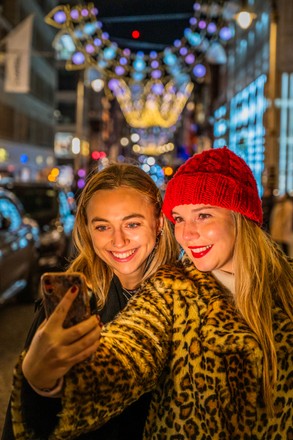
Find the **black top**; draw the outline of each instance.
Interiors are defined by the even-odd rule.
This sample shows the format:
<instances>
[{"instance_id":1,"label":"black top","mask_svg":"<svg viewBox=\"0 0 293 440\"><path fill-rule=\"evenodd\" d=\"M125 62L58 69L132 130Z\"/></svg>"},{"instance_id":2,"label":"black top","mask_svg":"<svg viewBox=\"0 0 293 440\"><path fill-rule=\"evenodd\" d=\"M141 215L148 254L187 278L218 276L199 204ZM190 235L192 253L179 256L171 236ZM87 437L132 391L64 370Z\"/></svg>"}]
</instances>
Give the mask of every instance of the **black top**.
<instances>
[{"instance_id":1,"label":"black top","mask_svg":"<svg viewBox=\"0 0 293 440\"><path fill-rule=\"evenodd\" d=\"M141 440L144 426L150 401L150 393L147 393L127 408L119 415L109 420L107 423L97 430L81 436L77 439L84 440ZM22 400L24 403L23 409L27 425L33 429L37 436L34 440L46 440L57 422L57 415L61 408L61 399L43 397L34 392L25 380L22 392L23 393ZM117 313L123 309L127 303L127 299L123 292L121 284L118 278L115 275L110 286L109 293L104 308L98 312L103 323L113 320ZM25 343L25 348L28 348L37 329L45 318L45 314L43 306L40 301L37 306L38 311L27 336ZM14 440L11 420L10 403L7 412L1 440Z\"/></svg>"}]
</instances>

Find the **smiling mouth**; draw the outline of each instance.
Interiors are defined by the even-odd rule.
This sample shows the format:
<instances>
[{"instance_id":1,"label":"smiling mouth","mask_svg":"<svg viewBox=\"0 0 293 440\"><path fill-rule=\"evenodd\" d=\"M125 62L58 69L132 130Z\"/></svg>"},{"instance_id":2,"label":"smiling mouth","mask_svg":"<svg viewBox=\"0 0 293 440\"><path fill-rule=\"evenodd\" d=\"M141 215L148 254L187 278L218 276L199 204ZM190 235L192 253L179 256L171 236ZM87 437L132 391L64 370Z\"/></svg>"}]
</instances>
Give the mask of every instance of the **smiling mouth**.
<instances>
[{"instance_id":1,"label":"smiling mouth","mask_svg":"<svg viewBox=\"0 0 293 440\"><path fill-rule=\"evenodd\" d=\"M116 252L110 251L113 256L117 259L124 260L132 256L136 251L136 249L132 249L132 250L124 252Z\"/></svg>"},{"instance_id":2,"label":"smiling mouth","mask_svg":"<svg viewBox=\"0 0 293 440\"><path fill-rule=\"evenodd\" d=\"M204 256L209 252L213 245L206 245L208 246L196 247L189 247L189 248L191 251L193 257L196 258L202 258Z\"/></svg>"}]
</instances>

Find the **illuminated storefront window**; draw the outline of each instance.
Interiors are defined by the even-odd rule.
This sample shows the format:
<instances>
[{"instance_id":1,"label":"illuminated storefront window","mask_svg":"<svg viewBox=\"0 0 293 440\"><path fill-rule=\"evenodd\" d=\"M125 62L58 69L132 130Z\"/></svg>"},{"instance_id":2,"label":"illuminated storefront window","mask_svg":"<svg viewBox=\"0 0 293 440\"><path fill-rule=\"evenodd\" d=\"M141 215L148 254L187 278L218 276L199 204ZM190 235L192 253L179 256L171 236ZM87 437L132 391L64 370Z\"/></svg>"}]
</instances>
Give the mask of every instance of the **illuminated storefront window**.
<instances>
[{"instance_id":1,"label":"illuminated storefront window","mask_svg":"<svg viewBox=\"0 0 293 440\"><path fill-rule=\"evenodd\" d=\"M230 111L229 132L229 148L244 159L250 167L257 182L260 194L262 196L262 175L264 167L265 131L263 120L264 113L267 107L267 101L264 94L264 87L267 79L266 75L261 75L247 87L233 97L231 101Z\"/></svg>"},{"instance_id":2,"label":"illuminated storefront window","mask_svg":"<svg viewBox=\"0 0 293 440\"><path fill-rule=\"evenodd\" d=\"M227 135L228 137L228 130L227 111L227 107L224 105L220 107L214 112L214 145L213 143L214 148L218 148L227 145L228 140Z\"/></svg>"},{"instance_id":3,"label":"illuminated storefront window","mask_svg":"<svg viewBox=\"0 0 293 440\"><path fill-rule=\"evenodd\" d=\"M293 190L293 74L283 73L282 75L281 90L281 99L276 99L275 103L280 109L280 134L279 157L279 190L280 194L284 194L286 192L291 193Z\"/></svg>"},{"instance_id":4,"label":"illuminated storefront window","mask_svg":"<svg viewBox=\"0 0 293 440\"><path fill-rule=\"evenodd\" d=\"M214 148L222 147L226 145L234 152L242 157L250 167L256 179L260 195L262 195L262 175L264 167L265 131L263 120L264 113L267 107L267 101L264 94L264 88L267 78L264 74L260 76L247 87L235 95L231 100L229 112L226 105L219 107L214 113Z\"/></svg>"}]
</instances>

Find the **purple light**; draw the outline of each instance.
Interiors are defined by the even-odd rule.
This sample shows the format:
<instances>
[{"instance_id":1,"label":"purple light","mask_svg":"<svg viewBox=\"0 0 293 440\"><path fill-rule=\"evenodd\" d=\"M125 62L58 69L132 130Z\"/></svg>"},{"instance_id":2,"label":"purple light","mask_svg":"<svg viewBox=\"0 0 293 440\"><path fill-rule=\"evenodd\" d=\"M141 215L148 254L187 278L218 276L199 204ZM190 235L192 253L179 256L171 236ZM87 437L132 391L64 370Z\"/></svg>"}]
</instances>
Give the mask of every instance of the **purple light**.
<instances>
[{"instance_id":1,"label":"purple light","mask_svg":"<svg viewBox=\"0 0 293 440\"><path fill-rule=\"evenodd\" d=\"M109 39L109 34L107 32L103 32L102 35L102 39L106 40Z\"/></svg>"},{"instance_id":2,"label":"purple light","mask_svg":"<svg viewBox=\"0 0 293 440\"><path fill-rule=\"evenodd\" d=\"M91 14L96 16L97 14L98 16L98 9L94 7L94 8L91 9Z\"/></svg>"},{"instance_id":3,"label":"purple light","mask_svg":"<svg viewBox=\"0 0 293 440\"><path fill-rule=\"evenodd\" d=\"M185 57L185 62L188 64L193 64L195 60L195 58L194 54L190 53Z\"/></svg>"},{"instance_id":4,"label":"purple light","mask_svg":"<svg viewBox=\"0 0 293 440\"><path fill-rule=\"evenodd\" d=\"M83 64L85 61L85 57L83 53L81 52L75 52L72 56L72 62L77 65Z\"/></svg>"},{"instance_id":5,"label":"purple light","mask_svg":"<svg viewBox=\"0 0 293 440\"><path fill-rule=\"evenodd\" d=\"M151 74L152 78L157 79L158 79L162 76L162 72L159 70L155 70L151 72Z\"/></svg>"},{"instance_id":6,"label":"purple light","mask_svg":"<svg viewBox=\"0 0 293 440\"><path fill-rule=\"evenodd\" d=\"M199 11L201 9L201 5L198 3L194 3L193 7L194 11Z\"/></svg>"},{"instance_id":7,"label":"purple light","mask_svg":"<svg viewBox=\"0 0 293 440\"><path fill-rule=\"evenodd\" d=\"M123 50L124 55L126 56L130 56L131 52L130 49L126 48Z\"/></svg>"},{"instance_id":8,"label":"purple light","mask_svg":"<svg viewBox=\"0 0 293 440\"><path fill-rule=\"evenodd\" d=\"M188 50L186 47L182 47L179 51L179 53L183 56L185 56L187 54Z\"/></svg>"},{"instance_id":9,"label":"purple light","mask_svg":"<svg viewBox=\"0 0 293 440\"><path fill-rule=\"evenodd\" d=\"M228 27L224 27L220 29L219 34L220 38L225 41L227 41L232 38L233 34L231 29Z\"/></svg>"},{"instance_id":10,"label":"purple light","mask_svg":"<svg viewBox=\"0 0 293 440\"><path fill-rule=\"evenodd\" d=\"M78 179L77 185L79 189L80 189L84 188L85 184L85 180L83 179Z\"/></svg>"},{"instance_id":11,"label":"purple light","mask_svg":"<svg viewBox=\"0 0 293 440\"><path fill-rule=\"evenodd\" d=\"M206 74L206 70L205 66L201 64L198 64L194 67L193 72L193 73L196 77L201 78L205 76Z\"/></svg>"},{"instance_id":12,"label":"purple light","mask_svg":"<svg viewBox=\"0 0 293 440\"><path fill-rule=\"evenodd\" d=\"M197 19L194 17L192 17L189 21L190 25L195 26L197 23Z\"/></svg>"},{"instance_id":13,"label":"purple light","mask_svg":"<svg viewBox=\"0 0 293 440\"><path fill-rule=\"evenodd\" d=\"M72 9L70 13L70 17L71 16L73 20L77 20L79 17L79 11L76 9Z\"/></svg>"},{"instance_id":14,"label":"purple light","mask_svg":"<svg viewBox=\"0 0 293 440\"><path fill-rule=\"evenodd\" d=\"M159 83L160 84L154 84L152 87L152 92L157 95L161 95L163 93L164 89L164 88L163 84Z\"/></svg>"},{"instance_id":15,"label":"purple light","mask_svg":"<svg viewBox=\"0 0 293 440\"><path fill-rule=\"evenodd\" d=\"M85 170L81 168L82 169L79 169L77 173L79 177L85 177L86 175L86 171Z\"/></svg>"},{"instance_id":16,"label":"purple light","mask_svg":"<svg viewBox=\"0 0 293 440\"><path fill-rule=\"evenodd\" d=\"M211 34L215 33L217 31L217 27L215 23L211 22L210 22L207 27L207 32Z\"/></svg>"},{"instance_id":17,"label":"purple light","mask_svg":"<svg viewBox=\"0 0 293 440\"><path fill-rule=\"evenodd\" d=\"M157 69L159 66L159 62L157 60L153 60L151 63L151 67L154 69Z\"/></svg>"},{"instance_id":18,"label":"purple light","mask_svg":"<svg viewBox=\"0 0 293 440\"><path fill-rule=\"evenodd\" d=\"M149 57L153 59L156 58L158 54L157 53L156 51L151 51L149 55L151 56Z\"/></svg>"},{"instance_id":19,"label":"purple light","mask_svg":"<svg viewBox=\"0 0 293 440\"><path fill-rule=\"evenodd\" d=\"M129 62L128 61L126 57L121 57L119 61L119 62L121 65L125 65Z\"/></svg>"},{"instance_id":20,"label":"purple light","mask_svg":"<svg viewBox=\"0 0 293 440\"><path fill-rule=\"evenodd\" d=\"M115 73L119 76L123 75L125 73L125 69L121 66L116 66L115 69Z\"/></svg>"},{"instance_id":21,"label":"purple light","mask_svg":"<svg viewBox=\"0 0 293 440\"><path fill-rule=\"evenodd\" d=\"M175 47L179 48L181 45L181 40L177 39L178 40L175 40L173 44L174 44Z\"/></svg>"},{"instance_id":22,"label":"purple light","mask_svg":"<svg viewBox=\"0 0 293 440\"><path fill-rule=\"evenodd\" d=\"M83 17L87 17L89 15L89 11L86 9L82 9L81 14Z\"/></svg>"},{"instance_id":23,"label":"purple light","mask_svg":"<svg viewBox=\"0 0 293 440\"><path fill-rule=\"evenodd\" d=\"M94 41L94 45L97 46L101 46L102 42L99 38L95 38Z\"/></svg>"},{"instance_id":24,"label":"purple light","mask_svg":"<svg viewBox=\"0 0 293 440\"><path fill-rule=\"evenodd\" d=\"M117 79L113 78L110 81L109 79L108 86L110 90L114 91L118 88L119 84L119 81Z\"/></svg>"},{"instance_id":25,"label":"purple light","mask_svg":"<svg viewBox=\"0 0 293 440\"><path fill-rule=\"evenodd\" d=\"M91 54L95 52L95 47L91 44L86 44L85 49L87 53Z\"/></svg>"},{"instance_id":26,"label":"purple light","mask_svg":"<svg viewBox=\"0 0 293 440\"><path fill-rule=\"evenodd\" d=\"M198 27L201 29L205 29L207 25L207 24L204 20L200 20L198 23Z\"/></svg>"},{"instance_id":27,"label":"purple light","mask_svg":"<svg viewBox=\"0 0 293 440\"><path fill-rule=\"evenodd\" d=\"M66 22L66 15L64 11L59 11L55 13L53 18L56 22L57 23L61 24Z\"/></svg>"}]
</instances>

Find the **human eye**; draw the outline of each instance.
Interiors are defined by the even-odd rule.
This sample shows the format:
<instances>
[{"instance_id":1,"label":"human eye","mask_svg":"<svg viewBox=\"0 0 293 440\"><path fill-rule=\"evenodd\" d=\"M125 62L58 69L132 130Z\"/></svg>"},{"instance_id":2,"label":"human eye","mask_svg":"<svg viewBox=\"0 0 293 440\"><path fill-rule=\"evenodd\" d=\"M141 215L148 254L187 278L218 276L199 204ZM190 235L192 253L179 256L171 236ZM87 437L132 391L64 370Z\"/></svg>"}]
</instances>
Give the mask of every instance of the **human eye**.
<instances>
[{"instance_id":1,"label":"human eye","mask_svg":"<svg viewBox=\"0 0 293 440\"><path fill-rule=\"evenodd\" d=\"M210 218L213 216L209 213L205 212L200 212L198 215L198 219L201 220L205 220Z\"/></svg>"},{"instance_id":2,"label":"human eye","mask_svg":"<svg viewBox=\"0 0 293 440\"><path fill-rule=\"evenodd\" d=\"M183 219L182 217L177 215L173 215L174 222L176 223L180 223L184 220Z\"/></svg>"},{"instance_id":3,"label":"human eye","mask_svg":"<svg viewBox=\"0 0 293 440\"><path fill-rule=\"evenodd\" d=\"M94 229L100 232L103 232L107 230L109 228L105 225L95 225Z\"/></svg>"},{"instance_id":4,"label":"human eye","mask_svg":"<svg viewBox=\"0 0 293 440\"><path fill-rule=\"evenodd\" d=\"M139 227L141 224L140 222L136 222L132 221L134 222L127 223L126 227L130 229L134 229Z\"/></svg>"}]
</instances>

